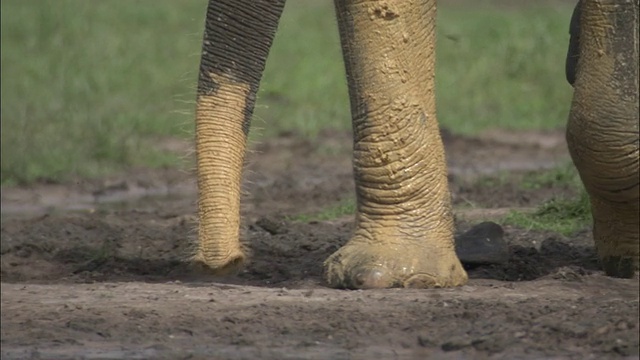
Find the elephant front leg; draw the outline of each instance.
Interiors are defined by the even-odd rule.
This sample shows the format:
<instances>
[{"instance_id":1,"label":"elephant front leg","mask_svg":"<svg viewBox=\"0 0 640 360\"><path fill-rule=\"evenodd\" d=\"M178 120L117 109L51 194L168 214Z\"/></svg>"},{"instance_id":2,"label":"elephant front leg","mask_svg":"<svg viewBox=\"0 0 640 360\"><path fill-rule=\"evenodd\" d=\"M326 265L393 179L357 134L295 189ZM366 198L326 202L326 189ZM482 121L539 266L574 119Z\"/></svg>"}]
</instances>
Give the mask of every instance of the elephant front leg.
<instances>
[{"instance_id":1,"label":"elephant front leg","mask_svg":"<svg viewBox=\"0 0 640 360\"><path fill-rule=\"evenodd\" d=\"M197 163L199 224L197 249L194 258L195 262L216 272L221 272L240 265L245 257L239 238L240 221L239 217L241 176L249 127L259 83L284 4L284 0L210 0L207 11L197 95L196 124L196 151Z\"/></svg>"},{"instance_id":2,"label":"elephant front leg","mask_svg":"<svg viewBox=\"0 0 640 360\"><path fill-rule=\"evenodd\" d=\"M330 286L353 288L419 287L444 287L465 284L467 276L454 252L452 215L444 151L435 114L434 78L435 74L435 1L365 1L335 0L349 86L354 134L354 157L353 162L357 200L356 230L349 242L325 261L325 276Z\"/></svg>"},{"instance_id":3,"label":"elephant front leg","mask_svg":"<svg viewBox=\"0 0 640 360\"><path fill-rule=\"evenodd\" d=\"M639 108L639 37L638 33L640 0L581 0L575 15L579 29L572 29L572 36L578 37L573 100L567 128L567 139L569 150L590 198L594 224L593 234L598 254L605 271L610 276L632 278L638 267L640 256L640 223Z\"/></svg>"}]
</instances>

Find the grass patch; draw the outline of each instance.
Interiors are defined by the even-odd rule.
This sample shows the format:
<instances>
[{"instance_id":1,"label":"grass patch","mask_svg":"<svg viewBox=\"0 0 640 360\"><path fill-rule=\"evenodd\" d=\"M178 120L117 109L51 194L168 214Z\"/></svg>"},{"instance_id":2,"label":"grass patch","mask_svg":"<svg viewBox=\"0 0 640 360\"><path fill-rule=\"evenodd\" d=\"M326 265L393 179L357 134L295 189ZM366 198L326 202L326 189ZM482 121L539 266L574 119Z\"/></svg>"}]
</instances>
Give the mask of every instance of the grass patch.
<instances>
[{"instance_id":1,"label":"grass patch","mask_svg":"<svg viewBox=\"0 0 640 360\"><path fill-rule=\"evenodd\" d=\"M566 236L570 235L576 231L582 229L591 222L591 211L588 196L573 163L569 162L564 165L544 171L529 172L523 175L518 186L523 191L529 191L548 188L567 188L580 189L578 195L568 198L554 198L540 205L536 211L531 213L512 211L501 221L505 224L510 224L521 228L535 230L550 230ZM513 175L506 172L501 172L493 176L478 179L476 184L485 187L501 187L513 181Z\"/></svg>"},{"instance_id":2,"label":"grass patch","mask_svg":"<svg viewBox=\"0 0 640 360\"><path fill-rule=\"evenodd\" d=\"M532 190L555 187L572 187L580 190L577 196L570 198L554 198L544 203L533 213L512 212L504 219L504 223L527 229L540 230L550 230L568 236L590 224L592 219L589 198L574 165L570 162L564 165L550 170L530 173L524 177L520 185L523 190Z\"/></svg>"},{"instance_id":3,"label":"grass patch","mask_svg":"<svg viewBox=\"0 0 640 360\"><path fill-rule=\"evenodd\" d=\"M354 198L350 198L342 201L338 204L327 208L320 211L316 213L310 214L300 214L291 217L287 220L299 222L324 221L331 220L339 218L343 216L355 214L356 210L356 203Z\"/></svg>"},{"instance_id":4,"label":"grass patch","mask_svg":"<svg viewBox=\"0 0 640 360\"><path fill-rule=\"evenodd\" d=\"M72 175L95 176L136 165L157 166L175 164L178 158L158 151L145 140L152 137L190 134L191 121L190 107L180 101L194 98L200 36L195 29L202 26L202 16L193 17L204 10L204 1L178 3L172 0L160 0L136 2L90 2L78 0L3 0L1 4L2 80L2 183L27 183L38 179L57 180L67 178Z\"/></svg>"},{"instance_id":5,"label":"grass patch","mask_svg":"<svg viewBox=\"0 0 640 360\"><path fill-rule=\"evenodd\" d=\"M528 190L532 190L557 186L574 186L577 188L582 188L582 183L576 168L570 161L566 164L546 171L540 171L528 173L523 179L520 185L522 189Z\"/></svg>"},{"instance_id":6,"label":"grass patch","mask_svg":"<svg viewBox=\"0 0 640 360\"><path fill-rule=\"evenodd\" d=\"M441 123L453 132L471 135L488 128L523 129L550 129L563 127L566 122L572 91L565 79L564 64L568 41L568 21L571 11L570 7L547 7L534 4L508 11L483 5L449 8L443 6L439 7L438 60L436 81L438 116Z\"/></svg>"},{"instance_id":7,"label":"grass patch","mask_svg":"<svg viewBox=\"0 0 640 360\"><path fill-rule=\"evenodd\" d=\"M582 191L579 197L572 199L553 199L541 205L536 212L529 214L518 212L512 212L503 219L503 223L513 225L521 228L533 230L550 230L568 236L588 226L591 222L591 215L589 199L585 191Z\"/></svg>"},{"instance_id":8,"label":"grass patch","mask_svg":"<svg viewBox=\"0 0 640 360\"><path fill-rule=\"evenodd\" d=\"M192 138L195 91L206 0L85 1L81 0L3 0L1 4L2 82L1 181L3 185L30 182L38 179L61 180L74 176L96 176L135 165L156 166L175 165L180 157L162 152L149 145L149 140L170 136ZM548 129L564 126L572 90L564 81L564 60L568 39L569 6L527 5L506 9L470 2L464 6L442 4L439 8L437 95L440 122L456 133L472 134L490 127L518 129ZM288 130L312 137L323 129L347 129L351 128L347 90L332 2L327 0L297 0L287 4L260 89L254 121L254 139Z\"/></svg>"},{"instance_id":9,"label":"grass patch","mask_svg":"<svg viewBox=\"0 0 640 360\"><path fill-rule=\"evenodd\" d=\"M582 188L582 183L576 168L570 161L565 164L551 169L538 171L532 171L521 174L514 175L513 172L507 170L498 172L487 176L483 176L473 181L473 185L492 188L504 186L509 183L514 182L514 178L520 180L519 188L523 190L533 190L556 187L571 187Z\"/></svg>"}]
</instances>

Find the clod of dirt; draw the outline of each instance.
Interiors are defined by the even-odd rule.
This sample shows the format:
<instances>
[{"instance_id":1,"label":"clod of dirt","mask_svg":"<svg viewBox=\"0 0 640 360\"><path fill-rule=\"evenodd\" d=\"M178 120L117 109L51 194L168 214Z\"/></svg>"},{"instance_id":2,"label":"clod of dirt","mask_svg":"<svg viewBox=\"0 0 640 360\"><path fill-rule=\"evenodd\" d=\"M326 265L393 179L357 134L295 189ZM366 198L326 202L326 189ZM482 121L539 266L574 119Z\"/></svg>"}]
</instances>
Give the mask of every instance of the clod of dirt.
<instances>
[{"instance_id":1,"label":"clod of dirt","mask_svg":"<svg viewBox=\"0 0 640 360\"><path fill-rule=\"evenodd\" d=\"M463 349L463 348L471 346L472 344L470 340L463 337L459 337L461 338L455 338L442 344L441 347L442 350L447 352L450 351L455 351Z\"/></svg>"},{"instance_id":2,"label":"clod of dirt","mask_svg":"<svg viewBox=\"0 0 640 360\"><path fill-rule=\"evenodd\" d=\"M284 234L287 233L287 228L284 223L285 222L275 220L271 218L262 217L256 221L255 225L260 228L272 235Z\"/></svg>"},{"instance_id":3,"label":"clod of dirt","mask_svg":"<svg viewBox=\"0 0 640 360\"><path fill-rule=\"evenodd\" d=\"M455 243L456 253L463 264L472 266L492 264L502 264L508 261L509 257L509 249L504 237L504 232L501 226L493 222L482 222L456 238Z\"/></svg>"},{"instance_id":4,"label":"clod of dirt","mask_svg":"<svg viewBox=\"0 0 640 360\"><path fill-rule=\"evenodd\" d=\"M503 351L516 340L507 335L493 335L473 340L470 344L477 350L486 352L490 354L499 353Z\"/></svg>"}]
</instances>

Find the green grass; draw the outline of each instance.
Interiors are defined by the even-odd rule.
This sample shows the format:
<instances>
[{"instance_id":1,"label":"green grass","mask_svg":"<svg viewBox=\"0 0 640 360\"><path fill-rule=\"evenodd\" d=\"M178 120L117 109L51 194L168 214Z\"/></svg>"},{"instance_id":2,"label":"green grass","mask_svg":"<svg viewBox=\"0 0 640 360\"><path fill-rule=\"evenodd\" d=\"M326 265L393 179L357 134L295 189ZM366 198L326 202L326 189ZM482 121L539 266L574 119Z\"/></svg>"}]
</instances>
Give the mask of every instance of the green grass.
<instances>
[{"instance_id":1,"label":"green grass","mask_svg":"<svg viewBox=\"0 0 640 360\"><path fill-rule=\"evenodd\" d=\"M575 166L569 162L565 164L548 170L525 173L520 180L519 187L523 192L546 188L568 188L579 189L578 195L570 195L560 198L553 198L542 204L533 213L514 211L510 212L506 217L499 221L504 224L514 225L525 229L554 231L566 236L583 229L591 222L591 212L588 197ZM508 172L502 172L478 179L474 185L486 187L500 187L514 181L513 175Z\"/></svg>"},{"instance_id":2,"label":"green grass","mask_svg":"<svg viewBox=\"0 0 640 360\"><path fill-rule=\"evenodd\" d=\"M179 156L163 153L151 146L164 136L192 137L195 86L206 0L85 1L81 0L2 0L1 5L2 83L1 184L28 183L38 179L61 180L74 176L95 176L137 165L152 166L176 165ZM471 134L492 127L519 129L548 129L564 126L571 90L565 82L563 73L570 8L533 6L504 9L483 5L447 7L444 2L440 7L437 78L439 119L443 125L458 133ZM265 73L255 114L253 139L289 130L312 137L323 129L350 129L347 89L333 10L330 0L292 0L287 5Z\"/></svg>"},{"instance_id":3,"label":"green grass","mask_svg":"<svg viewBox=\"0 0 640 360\"><path fill-rule=\"evenodd\" d=\"M553 169L527 174L519 186L524 190L533 190L543 188L568 186L579 190L578 195L572 197L554 198L540 205L534 213L512 212L503 219L503 223L514 225L521 228L536 230L550 230L568 236L588 226L592 221L589 199L575 167L570 163Z\"/></svg>"},{"instance_id":4,"label":"green grass","mask_svg":"<svg viewBox=\"0 0 640 360\"><path fill-rule=\"evenodd\" d=\"M355 214L356 210L356 203L354 198L348 198L344 199L336 205L330 206L320 211L314 213L308 214L300 214L293 216L288 219L291 221L301 222L322 221L331 220L339 218L343 216Z\"/></svg>"},{"instance_id":5,"label":"green grass","mask_svg":"<svg viewBox=\"0 0 640 360\"><path fill-rule=\"evenodd\" d=\"M447 11L447 7L440 11L438 40L437 93L438 114L441 124L455 132L470 134L492 127L511 129L550 129L563 127L566 122L572 91L565 79L564 64L568 39L567 20L570 16L570 8L549 8L533 6L525 10L511 11L498 11L487 8Z\"/></svg>"},{"instance_id":6,"label":"green grass","mask_svg":"<svg viewBox=\"0 0 640 360\"><path fill-rule=\"evenodd\" d=\"M569 162L568 163L546 171L539 171L530 173L525 176L520 185L522 189L529 190L561 186L571 186L577 188L582 188L582 183L577 171L573 163Z\"/></svg>"},{"instance_id":7,"label":"green grass","mask_svg":"<svg viewBox=\"0 0 640 360\"><path fill-rule=\"evenodd\" d=\"M568 236L579 230L583 229L592 222L589 199L585 191L582 191L579 197L571 199L553 199L543 204L533 213L529 214L513 211L502 220L502 223L514 225L520 228L535 230L546 230L553 231Z\"/></svg>"},{"instance_id":8,"label":"green grass","mask_svg":"<svg viewBox=\"0 0 640 360\"><path fill-rule=\"evenodd\" d=\"M526 172L527 173L517 175L520 182L519 187L524 190L534 190L543 188L560 187L573 187L577 188L582 187L582 183L575 167L571 161L551 169ZM514 175L512 171L505 170L475 179L472 185L483 187L500 187L514 181Z\"/></svg>"},{"instance_id":9,"label":"green grass","mask_svg":"<svg viewBox=\"0 0 640 360\"><path fill-rule=\"evenodd\" d=\"M202 26L203 1L180 4L180 12L174 0L135 1L25 0L2 0L2 50L2 183L29 182L38 179L62 179L70 175L93 176L134 165L157 166L176 163L176 158L153 150L150 145L154 138L169 135L184 135L191 132L191 105L179 101L194 99L194 82L197 71L200 36L197 29Z\"/></svg>"}]
</instances>

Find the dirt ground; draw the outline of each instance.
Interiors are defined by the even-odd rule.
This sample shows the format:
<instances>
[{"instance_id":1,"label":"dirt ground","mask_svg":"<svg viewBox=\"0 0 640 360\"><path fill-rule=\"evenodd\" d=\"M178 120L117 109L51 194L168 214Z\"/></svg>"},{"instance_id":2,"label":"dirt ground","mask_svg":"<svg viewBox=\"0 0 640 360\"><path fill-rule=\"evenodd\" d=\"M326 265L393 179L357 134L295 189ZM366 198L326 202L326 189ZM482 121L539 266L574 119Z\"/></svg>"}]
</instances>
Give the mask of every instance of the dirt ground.
<instances>
[{"instance_id":1,"label":"dirt ground","mask_svg":"<svg viewBox=\"0 0 640 360\"><path fill-rule=\"evenodd\" d=\"M569 236L504 226L511 257L507 264L469 268L470 284L456 289L351 291L327 289L321 278L322 260L348 240L353 223L351 216L325 221L297 221L296 216L315 213L353 197L349 133L324 132L316 141L304 141L289 133L255 145L248 158L243 205L243 238L252 251L251 263L239 274L216 280L194 272L184 262L196 232L194 176L188 171L139 169L107 179L2 189L1 268L1 359L39 358L44 359L395 359L578 359L639 358L638 281L606 278L598 268L589 229ZM498 219L513 208L531 208L552 197L576 193L576 189L555 185L526 190L519 186L525 173L564 164L568 159L562 132L518 133L499 131L469 139L444 132L459 233L485 219ZM189 144L167 139L162 145L186 153Z\"/></svg>"}]
</instances>

